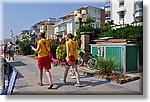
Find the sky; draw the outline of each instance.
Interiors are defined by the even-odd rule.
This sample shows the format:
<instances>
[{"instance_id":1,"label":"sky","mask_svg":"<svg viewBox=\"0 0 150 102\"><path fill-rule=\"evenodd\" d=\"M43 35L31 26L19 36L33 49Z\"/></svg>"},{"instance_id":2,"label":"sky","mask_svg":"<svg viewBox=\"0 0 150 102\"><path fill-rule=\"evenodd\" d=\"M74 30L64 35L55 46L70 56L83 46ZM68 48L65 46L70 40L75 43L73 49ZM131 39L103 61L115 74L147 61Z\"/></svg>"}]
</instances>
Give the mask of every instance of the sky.
<instances>
[{"instance_id":1,"label":"sky","mask_svg":"<svg viewBox=\"0 0 150 102\"><path fill-rule=\"evenodd\" d=\"M27 2L22 2L16 1L14 0L14 2L7 0L10 2L3 2L2 5L3 9L2 7L3 14L2 12L3 24L2 22L3 28L3 38L10 38L11 31L12 29L13 34L16 35L20 34L21 32L21 30L30 29L32 25L33 25L40 21L45 20L48 18L57 18L62 17L62 16L71 12L81 7L85 6L89 6L100 7L104 5L104 0L82 0L82 2L78 0L75 1L77 2L71 2L67 0L55 0L59 2L55 2L51 0L48 1L50 2L44 2L46 1L40 2L31 2L27 0ZM33 1L35 0L30 0ZM63 2L64 1L66 2ZM92 1L94 2L91 2Z\"/></svg>"},{"instance_id":2,"label":"sky","mask_svg":"<svg viewBox=\"0 0 150 102\"><path fill-rule=\"evenodd\" d=\"M65 96L58 98L57 98L58 96L39 96L39 98L36 97L38 96L23 96L15 98L9 98L3 95L0 95L0 100L1 98L2 102L7 102L11 100L11 102L24 102L34 100L37 102L40 102L44 100L44 102L49 102L51 100L57 102L63 101L64 102L72 102L81 101L83 100L87 102L95 101L116 102L142 102L149 102L150 100L150 96L149 91L150 93L150 87L149 89L150 83L149 78L150 78L149 74L150 70L149 70L150 65L149 60L150 62L150 54L147 52L150 52L150 33L149 29L150 19L149 21L150 13L150 5L149 0L144 0L144 20L144 32L143 30L144 38L144 61L145 65L144 66L146 67L144 71L145 72L144 76L144 80L143 91L144 91L143 95L138 96L136 95L127 95L123 96L123 95L116 96L112 95L108 96L109 95L105 95L99 96L101 95L93 96L86 96L86 95L79 97L81 96L74 96L74 95L67 97L69 96ZM4 3L2 3L3 0L0 0L0 34L2 34L2 32L4 24L2 24L2 20L4 23L2 16L4 16L4 13L2 13L2 6L4 6ZM31 25L39 21L38 20L37 18L35 21L31 22ZM32 1L34 0L25 0L29 2ZM43 17L44 19L47 18L47 15L45 18ZM38 18L41 20L42 20L42 18ZM20 0L21 2L24 0ZM9 1L7 0L5 0L5 1ZM10 0L9 3L11 3ZM20 22L15 23L16 24ZM16 0L11 0L14 1ZM57 0L52 0L55 1ZM77 0L73 0L75 1ZM94 0L90 0L92 1ZM18 0L17 2L19 2ZM17 17L16 19L18 19ZM4 10L4 7L3 8ZM11 16L10 17L11 19Z\"/></svg>"}]
</instances>

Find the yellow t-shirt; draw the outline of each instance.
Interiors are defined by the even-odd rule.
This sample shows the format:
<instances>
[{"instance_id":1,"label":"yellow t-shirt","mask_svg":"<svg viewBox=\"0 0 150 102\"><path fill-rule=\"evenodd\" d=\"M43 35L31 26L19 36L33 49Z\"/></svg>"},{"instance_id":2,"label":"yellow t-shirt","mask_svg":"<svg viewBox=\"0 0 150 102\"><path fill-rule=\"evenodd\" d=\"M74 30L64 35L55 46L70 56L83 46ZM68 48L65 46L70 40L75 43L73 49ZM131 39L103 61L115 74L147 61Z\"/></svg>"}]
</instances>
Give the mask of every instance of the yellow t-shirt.
<instances>
[{"instance_id":1,"label":"yellow t-shirt","mask_svg":"<svg viewBox=\"0 0 150 102\"><path fill-rule=\"evenodd\" d=\"M69 50L69 56L75 56L75 59L77 59L77 43L71 39L70 39L66 42L68 42Z\"/></svg>"},{"instance_id":2,"label":"yellow t-shirt","mask_svg":"<svg viewBox=\"0 0 150 102\"><path fill-rule=\"evenodd\" d=\"M49 41L43 38L41 38L38 42L39 45L40 45L40 49L38 53L38 58L47 56L48 55L46 49L47 48L48 51L50 51L50 44ZM44 44L46 45L46 48L45 48ZM43 42L45 42L43 43ZM42 42L43 41L43 42Z\"/></svg>"}]
</instances>

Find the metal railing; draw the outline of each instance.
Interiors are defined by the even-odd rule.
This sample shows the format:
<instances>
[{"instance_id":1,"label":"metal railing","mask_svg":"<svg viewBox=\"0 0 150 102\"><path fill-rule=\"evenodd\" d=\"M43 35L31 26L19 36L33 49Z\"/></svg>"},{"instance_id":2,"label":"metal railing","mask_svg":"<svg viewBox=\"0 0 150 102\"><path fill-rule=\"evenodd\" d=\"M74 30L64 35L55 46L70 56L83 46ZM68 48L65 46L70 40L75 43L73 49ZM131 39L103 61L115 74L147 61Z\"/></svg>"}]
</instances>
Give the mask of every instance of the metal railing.
<instances>
[{"instance_id":1,"label":"metal railing","mask_svg":"<svg viewBox=\"0 0 150 102\"><path fill-rule=\"evenodd\" d=\"M5 57L4 59L1 55L0 60L0 95L11 95L13 92L14 87L18 72L15 68L14 68L8 63L7 62L5 59Z\"/></svg>"}]
</instances>

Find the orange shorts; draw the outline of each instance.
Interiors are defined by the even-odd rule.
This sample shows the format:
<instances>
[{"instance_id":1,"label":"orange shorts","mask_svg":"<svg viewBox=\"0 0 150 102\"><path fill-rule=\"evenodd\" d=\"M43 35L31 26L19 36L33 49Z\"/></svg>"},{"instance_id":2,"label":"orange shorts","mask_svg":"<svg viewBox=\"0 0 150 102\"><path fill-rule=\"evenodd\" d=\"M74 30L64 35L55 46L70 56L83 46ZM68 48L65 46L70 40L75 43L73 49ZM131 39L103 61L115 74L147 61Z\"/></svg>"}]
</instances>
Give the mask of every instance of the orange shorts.
<instances>
[{"instance_id":1,"label":"orange shorts","mask_svg":"<svg viewBox=\"0 0 150 102\"><path fill-rule=\"evenodd\" d=\"M51 69L51 62L49 61L49 57L47 55L46 57L42 57L38 58L38 68L41 70L43 70L43 68L47 69Z\"/></svg>"}]
</instances>

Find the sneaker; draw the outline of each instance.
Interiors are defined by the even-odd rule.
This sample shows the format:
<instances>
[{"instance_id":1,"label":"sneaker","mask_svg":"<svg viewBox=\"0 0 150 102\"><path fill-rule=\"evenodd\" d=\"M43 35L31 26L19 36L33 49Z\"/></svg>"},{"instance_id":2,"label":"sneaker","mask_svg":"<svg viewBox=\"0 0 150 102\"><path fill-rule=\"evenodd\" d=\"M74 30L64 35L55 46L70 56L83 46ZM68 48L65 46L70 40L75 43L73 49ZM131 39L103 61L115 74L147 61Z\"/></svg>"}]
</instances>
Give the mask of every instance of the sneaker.
<instances>
[{"instance_id":1,"label":"sneaker","mask_svg":"<svg viewBox=\"0 0 150 102\"><path fill-rule=\"evenodd\" d=\"M76 79L76 76L75 75L70 78L75 79Z\"/></svg>"},{"instance_id":2,"label":"sneaker","mask_svg":"<svg viewBox=\"0 0 150 102\"><path fill-rule=\"evenodd\" d=\"M52 83L48 88L48 89L52 89L53 85Z\"/></svg>"},{"instance_id":3,"label":"sneaker","mask_svg":"<svg viewBox=\"0 0 150 102\"><path fill-rule=\"evenodd\" d=\"M38 84L39 86L43 86L43 85L40 81Z\"/></svg>"},{"instance_id":4,"label":"sneaker","mask_svg":"<svg viewBox=\"0 0 150 102\"><path fill-rule=\"evenodd\" d=\"M65 83L67 82L62 78L60 78L60 82L61 80L64 84Z\"/></svg>"},{"instance_id":5,"label":"sneaker","mask_svg":"<svg viewBox=\"0 0 150 102\"><path fill-rule=\"evenodd\" d=\"M74 86L79 87L81 87L81 84L76 83Z\"/></svg>"},{"instance_id":6,"label":"sneaker","mask_svg":"<svg viewBox=\"0 0 150 102\"><path fill-rule=\"evenodd\" d=\"M69 75L73 75L72 71L71 73L70 71Z\"/></svg>"}]
</instances>

